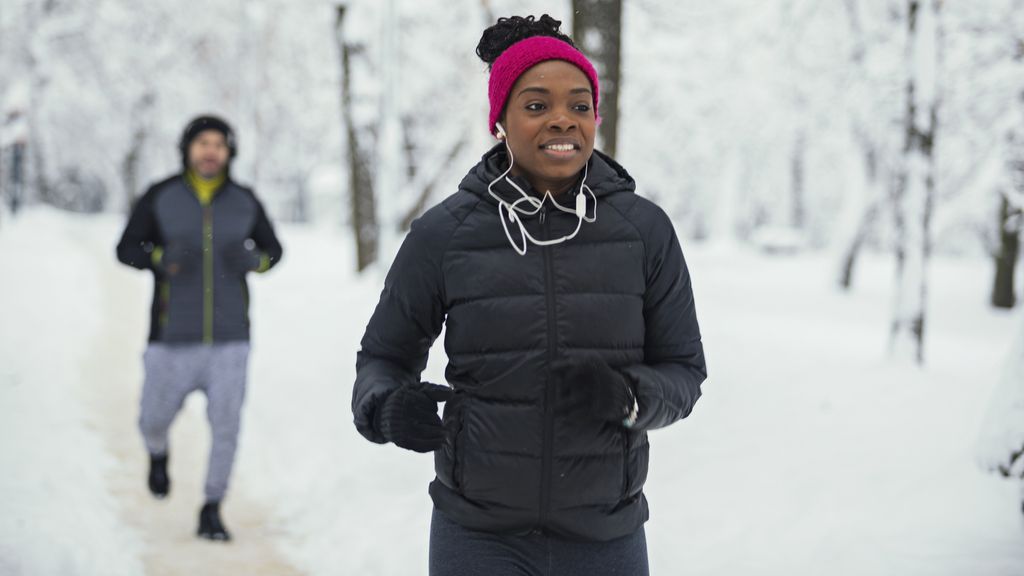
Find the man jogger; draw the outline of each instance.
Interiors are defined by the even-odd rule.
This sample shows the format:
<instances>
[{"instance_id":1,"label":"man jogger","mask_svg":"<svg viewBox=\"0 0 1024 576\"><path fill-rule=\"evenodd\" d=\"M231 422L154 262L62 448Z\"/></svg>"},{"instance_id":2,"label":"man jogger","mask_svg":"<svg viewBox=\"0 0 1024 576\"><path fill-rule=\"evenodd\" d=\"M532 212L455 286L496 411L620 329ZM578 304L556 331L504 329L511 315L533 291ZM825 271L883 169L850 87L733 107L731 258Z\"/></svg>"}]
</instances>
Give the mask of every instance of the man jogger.
<instances>
[{"instance_id":1,"label":"man jogger","mask_svg":"<svg viewBox=\"0 0 1024 576\"><path fill-rule=\"evenodd\" d=\"M219 505L226 493L237 446L241 409L245 393L249 344L248 290L245 276L250 272L266 272L280 260L283 252L264 209L252 191L231 180L228 167L236 152L235 136L227 122L212 116L200 116L187 125L179 145L185 170L152 186L137 202L116 251L120 261L136 268L151 270L155 277L149 343L144 355L145 380L138 423L150 458L149 489L159 499L169 494L168 457L168 430L188 394L201 389L207 397L207 411L212 433L212 444L204 492L206 501L200 512L198 536L216 541L231 539L220 518Z\"/></svg>"}]
</instances>

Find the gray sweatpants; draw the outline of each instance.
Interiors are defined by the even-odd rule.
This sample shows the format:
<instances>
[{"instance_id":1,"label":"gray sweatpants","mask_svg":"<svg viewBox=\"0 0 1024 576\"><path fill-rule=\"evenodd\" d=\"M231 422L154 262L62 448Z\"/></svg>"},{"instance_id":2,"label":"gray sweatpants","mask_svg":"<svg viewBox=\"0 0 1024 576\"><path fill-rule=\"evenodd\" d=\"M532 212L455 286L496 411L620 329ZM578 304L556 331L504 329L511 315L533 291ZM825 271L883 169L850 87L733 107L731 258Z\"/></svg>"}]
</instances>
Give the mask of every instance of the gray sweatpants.
<instances>
[{"instance_id":1,"label":"gray sweatpants","mask_svg":"<svg viewBox=\"0 0 1024 576\"><path fill-rule=\"evenodd\" d=\"M212 443L204 491L207 501L221 501L225 495L234 461L240 424L240 414L245 394L249 348L249 342L230 342L210 345L150 343L144 353L145 378L142 396L139 424L149 454L166 454L168 449L168 430L183 405L185 398L193 391L202 390L207 396L207 413L212 433Z\"/></svg>"}]
</instances>

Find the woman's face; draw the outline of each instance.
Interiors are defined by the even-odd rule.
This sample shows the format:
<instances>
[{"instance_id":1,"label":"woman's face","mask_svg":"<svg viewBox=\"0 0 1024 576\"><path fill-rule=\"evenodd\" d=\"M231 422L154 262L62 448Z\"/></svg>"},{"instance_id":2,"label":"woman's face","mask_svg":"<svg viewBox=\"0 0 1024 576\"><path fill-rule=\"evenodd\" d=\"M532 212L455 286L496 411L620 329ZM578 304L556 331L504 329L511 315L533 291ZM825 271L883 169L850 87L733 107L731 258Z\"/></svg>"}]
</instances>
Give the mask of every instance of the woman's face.
<instances>
[{"instance_id":1,"label":"woman's face","mask_svg":"<svg viewBox=\"0 0 1024 576\"><path fill-rule=\"evenodd\" d=\"M551 60L537 64L521 75L511 90L502 121L508 145L514 156L513 174L525 178L539 194L549 190L553 194L561 194L569 189L592 154L596 127L592 88L585 74L576 66L560 60Z\"/></svg>"}]
</instances>

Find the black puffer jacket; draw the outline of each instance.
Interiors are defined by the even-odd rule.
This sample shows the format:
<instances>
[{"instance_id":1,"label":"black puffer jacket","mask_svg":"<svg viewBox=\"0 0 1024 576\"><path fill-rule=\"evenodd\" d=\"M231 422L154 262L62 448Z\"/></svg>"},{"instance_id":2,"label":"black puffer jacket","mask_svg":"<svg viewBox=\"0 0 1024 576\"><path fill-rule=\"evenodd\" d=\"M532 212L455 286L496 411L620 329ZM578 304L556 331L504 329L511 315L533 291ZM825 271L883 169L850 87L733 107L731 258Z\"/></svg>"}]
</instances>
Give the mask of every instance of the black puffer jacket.
<instances>
[{"instance_id":1,"label":"black puffer jacket","mask_svg":"<svg viewBox=\"0 0 1024 576\"><path fill-rule=\"evenodd\" d=\"M373 414L383 397L397 387L418 381L431 345L446 323L447 379L457 394L444 408L445 445L435 453L436 479L429 488L436 507L465 527L499 533L545 532L584 540L609 540L635 532L648 518L647 502L642 491L648 472L648 431L687 417L699 396L706 369L688 271L671 221L655 204L634 194L634 181L619 164L595 151L586 181L598 198L596 223L584 223L577 238L544 249L531 244L523 257L512 250L498 218L497 202L487 194L487 185L508 165L503 146L497 146L463 179L459 191L415 221L388 274L380 300L366 330L358 358L352 408L358 430L373 442L385 442L372 426ZM641 416L635 429L591 421L561 407L549 369L554 360L597 354L631 378L638 395ZM573 231L577 218L549 208L525 224L535 238L558 238ZM504 181L494 189L512 201L517 194Z\"/></svg>"}]
</instances>

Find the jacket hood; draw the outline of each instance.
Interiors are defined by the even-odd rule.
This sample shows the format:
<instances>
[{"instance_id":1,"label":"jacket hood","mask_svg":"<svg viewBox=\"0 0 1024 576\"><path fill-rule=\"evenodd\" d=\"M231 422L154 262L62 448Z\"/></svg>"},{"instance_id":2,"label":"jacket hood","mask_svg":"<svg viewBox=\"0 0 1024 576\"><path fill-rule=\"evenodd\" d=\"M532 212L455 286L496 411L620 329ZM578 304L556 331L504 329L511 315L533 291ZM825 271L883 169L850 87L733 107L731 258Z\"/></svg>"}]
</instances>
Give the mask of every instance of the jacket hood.
<instances>
[{"instance_id":1,"label":"jacket hood","mask_svg":"<svg viewBox=\"0 0 1024 576\"><path fill-rule=\"evenodd\" d=\"M625 169L610 157L595 149L590 159L586 183L598 198L616 192L635 193L635 182ZM459 188L471 192L496 206L497 202L488 192L488 186L508 168L508 154L504 143L498 143L482 156L481 160L469 171L460 184ZM511 186L506 180L502 179L494 184L493 191L506 201L512 202L521 197L520 193ZM511 175L507 177L529 193L536 194L529 183L524 178ZM581 180L577 179L576 183L568 193L571 197L575 197L579 190Z\"/></svg>"}]
</instances>

